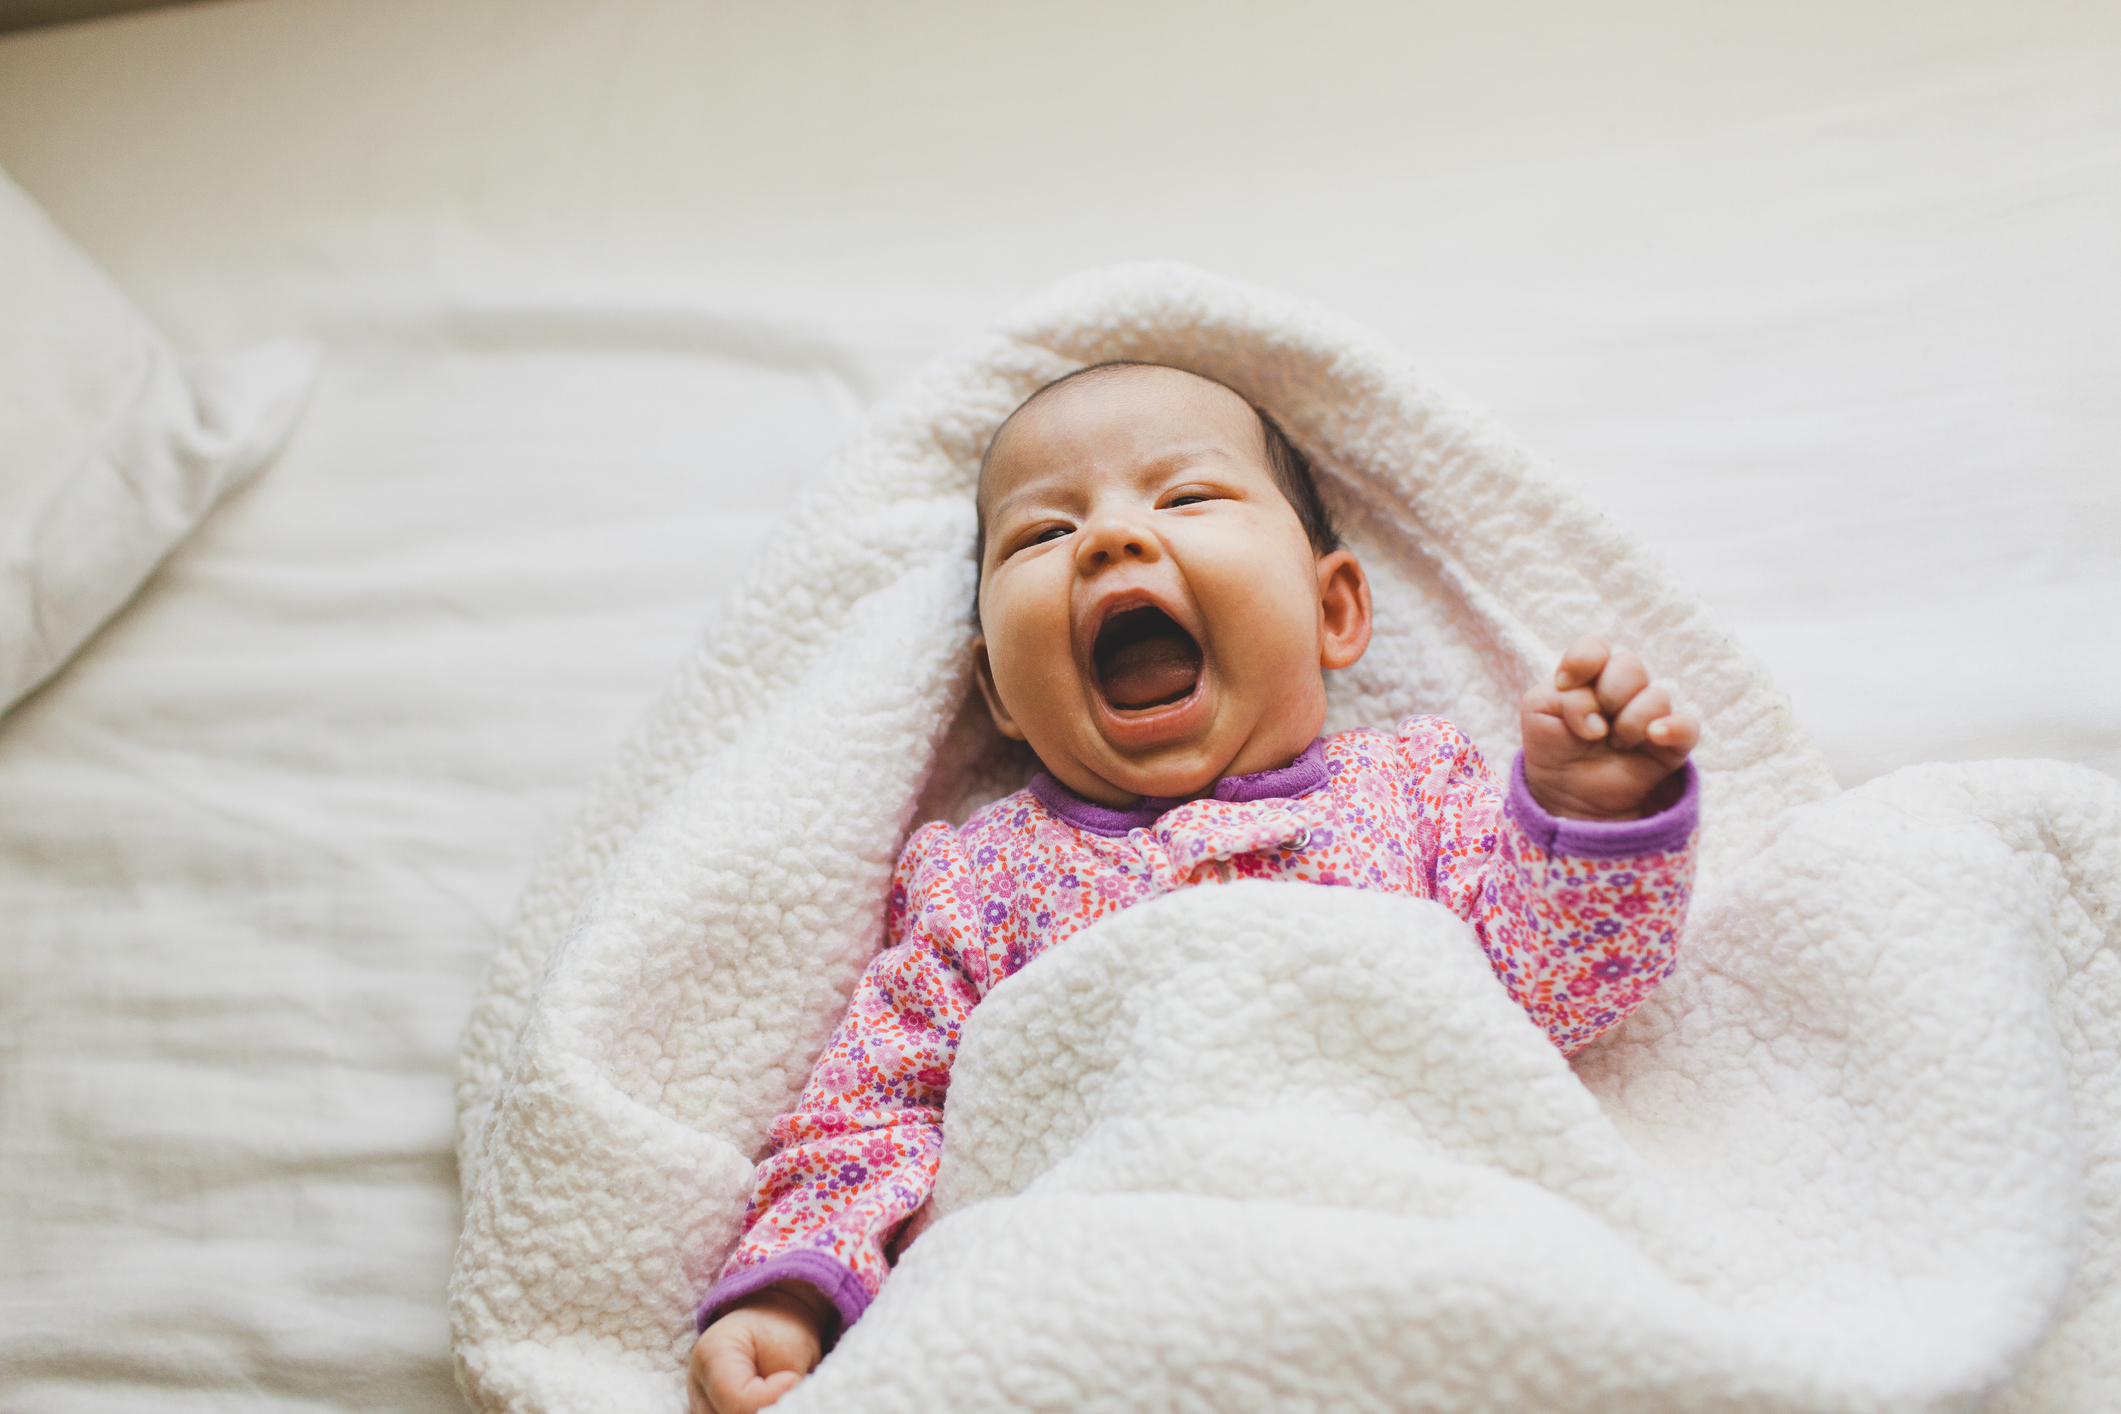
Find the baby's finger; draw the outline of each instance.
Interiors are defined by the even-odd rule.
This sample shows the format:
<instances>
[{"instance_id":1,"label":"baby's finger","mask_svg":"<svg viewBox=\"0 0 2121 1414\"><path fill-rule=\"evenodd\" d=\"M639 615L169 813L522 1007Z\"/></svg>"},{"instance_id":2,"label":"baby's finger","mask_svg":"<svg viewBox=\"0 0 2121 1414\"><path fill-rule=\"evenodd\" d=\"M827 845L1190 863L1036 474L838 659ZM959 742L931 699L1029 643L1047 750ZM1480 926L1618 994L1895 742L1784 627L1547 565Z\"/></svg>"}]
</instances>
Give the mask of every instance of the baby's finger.
<instances>
[{"instance_id":1,"label":"baby's finger","mask_svg":"<svg viewBox=\"0 0 2121 1414\"><path fill-rule=\"evenodd\" d=\"M1648 739L1648 728L1655 722L1667 716L1671 709L1669 693L1662 687L1650 686L1636 693L1611 720L1612 729L1611 744L1617 749L1632 750Z\"/></svg>"},{"instance_id":2,"label":"baby's finger","mask_svg":"<svg viewBox=\"0 0 2121 1414\"><path fill-rule=\"evenodd\" d=\"M1621 648L1611 653L1597 679L1596 688L1599 707L1609 716L1617 716L1627 704L1648 686L1649 676L1640 658L1630 651Z\"/></svg>"},{"instance_id":3,"label":"baby's finger","mask_svg":"<svg viewBox=\"0 0 2121 1414\"><path fill-rule=\"evenodd\" d=\"M1555 766L1577 758L1585 750L1584 743L1571 731L1564 718L1561 695L1548 683L1541 682L1528 690L1520 701L1520 720L1523 748L1528 762L1543 768Z\"/></svg>"},{"instance_id":4,"label":"baby's finger","mask_svg":"<svg viewBox=\"0 0 2121 1414\"><path fill-rule=\"evenodd\" d=\"M1560 714L1573 735L1583 741L1596 741L1606 737L1610 726L1599 710L1597 694L1587 686L1559 693Z\"/></svg>"},{"instance_id":5,"label":"baby's finger","mask_svg":"<svg viewBox=\"0 0 2121 1414\"><path fill-rule=\"evenodd\" d=\"M760 1406L755 1397L764 1392L757 1388L761 1383L755 1360L745 1345L730 1340L708 1351L704 1383L708 1406L716 1414L747 1414Z\"/></svg>"},{"instance_id":6,"label":"baby's finger","mask_svg":"<svg viewBox=\"0 0 2121 1414\"><path fill-rule=\"evenodd\" d=\"M1608 644L1594 635L1585 635L1574 641L1564 653L1558 666L1554 682L1556 689L1565 692L1596 681L1606 662L1609 653Z\"/></svg>"},{"instance_id":7,"label":"baby's finger","mask_svg":"<svg viewBox=\"0 0 2121 1414\"><path fill-rule=\"evenodd\" d=\"M803 1375L784 1371L762 1378L751 1378L739 1387L715 1393L726 1402L715 1404L715 1414L756 1414L774 1404L803 1379Z\"/></svg>"},{"instance_id":8,"label":"baby's finger","mask_svg":"<svg viewBox=\"0 0 2121 1414\"><path fill-rule=\"evenodd\" d=\"M1646 729L1648 743L1669 759L1678 758L1683 759L1700 741L1700 721L1690 713L1675 712L1652 721Z\"/></svg>"}]
</instances>

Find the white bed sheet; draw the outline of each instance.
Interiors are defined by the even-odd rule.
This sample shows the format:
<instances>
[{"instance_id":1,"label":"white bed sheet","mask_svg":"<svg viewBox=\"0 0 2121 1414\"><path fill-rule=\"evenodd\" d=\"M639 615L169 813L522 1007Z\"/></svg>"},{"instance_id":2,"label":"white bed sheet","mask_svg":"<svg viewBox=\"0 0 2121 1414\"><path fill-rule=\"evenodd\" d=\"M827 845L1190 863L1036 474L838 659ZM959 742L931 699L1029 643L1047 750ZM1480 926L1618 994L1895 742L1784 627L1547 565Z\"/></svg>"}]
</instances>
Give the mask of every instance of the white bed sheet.
<instances>
[{"instance_id":1,"label":"white bed sheet","mask_svg":"<svg viewBox=\"0 0 2121 1414\"><path fill-rule=\"evenodd\" d=\"M2121 769L2121 28L2113 7L2002 4L1761 7L1497 5L734 6L662 0L231 0L0 40L0 160L187 350L307 334L332 350L322 387L292 445L64 675L0 725L0 1404L11 1410L454 1408L441 1294L457 1222L447 1081L458 1025L528 864L841 430L894 379L1051 277L1104 260L1170 256L1321 299L1366 320L1497 413L1692 579L1779 676L1847 785L1917 760L2043 755Z\"/></svg>"}]
</instances>

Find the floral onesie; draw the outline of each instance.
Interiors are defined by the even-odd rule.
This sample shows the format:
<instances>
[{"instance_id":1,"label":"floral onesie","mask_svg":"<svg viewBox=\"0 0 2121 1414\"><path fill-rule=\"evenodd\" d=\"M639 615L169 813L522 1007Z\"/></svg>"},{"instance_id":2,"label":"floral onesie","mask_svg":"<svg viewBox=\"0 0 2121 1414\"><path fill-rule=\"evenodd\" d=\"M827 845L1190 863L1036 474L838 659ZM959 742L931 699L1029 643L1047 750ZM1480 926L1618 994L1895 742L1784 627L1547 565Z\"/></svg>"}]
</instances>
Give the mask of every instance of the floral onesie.
<instances>
[{"instance_id":1,"label":"floral onesie","mask_svg":"<svg viewBox=\"0 0 2121 1414\"><path fill-rule=\"evenodd\" d=\"M701 1329L732 1302L781 1280L809 1281L851 1326L885 1281L898 1232L928 1198L937 1169L949 1076L964 1019L992 987L1080 929L1127 906L1182 888L1248 879L1290 880L1403 894L1444 903L1471 925L1502 986L1569 1055L1629 1014L1671 970L1691 887L1699 785L1689 764L1680 801L1649 819L1613 823L1556 819L1532 798L1518 757L1506 792L1468 737L1440 717L1414 717L1394 732L1361 729L1318 740L1287 768L1218 781L1210 797L1183 802L1151 798L1126 811L1092 804L1045 774L954 828L937 821L915 832L897 863L886 916L886 946L869 967L794 1110L774 1122L740 1241L699 1313Z\"/></svg>"}]
</instances>

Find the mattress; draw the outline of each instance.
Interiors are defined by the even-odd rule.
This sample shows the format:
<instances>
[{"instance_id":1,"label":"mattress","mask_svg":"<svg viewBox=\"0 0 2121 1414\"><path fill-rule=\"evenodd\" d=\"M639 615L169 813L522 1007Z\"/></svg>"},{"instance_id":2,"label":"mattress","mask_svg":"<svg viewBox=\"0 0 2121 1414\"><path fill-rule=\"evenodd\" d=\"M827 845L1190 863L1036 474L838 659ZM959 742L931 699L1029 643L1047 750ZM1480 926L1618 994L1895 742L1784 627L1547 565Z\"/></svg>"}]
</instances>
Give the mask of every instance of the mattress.
<instances>
[{"instance_id":1,"label":"mattress","mask_svg":"<svg viewBox=\"0 0 2121 1414\"><path fill-rule=\"evenodd\" d=\"M2045 756L2121 771L2121 345L2120 15L2087 5L1689 7L1085 4L1063 12L938 3L764 8L651 0L224 0L0 38L0 162L189 354L294 334L326 345L324 378L284 455L215 516L63 674L0 722L0 1405L21 1410L456 1408L442 1298L458 1214L449 1069L469 1000L534 860L855 417L914 368L1056 276L1111 260L1170 257L1340 307L1491 410L1692 583L1777 677L1846 786L1919 761Z\"/></svg>"}]
</instances>

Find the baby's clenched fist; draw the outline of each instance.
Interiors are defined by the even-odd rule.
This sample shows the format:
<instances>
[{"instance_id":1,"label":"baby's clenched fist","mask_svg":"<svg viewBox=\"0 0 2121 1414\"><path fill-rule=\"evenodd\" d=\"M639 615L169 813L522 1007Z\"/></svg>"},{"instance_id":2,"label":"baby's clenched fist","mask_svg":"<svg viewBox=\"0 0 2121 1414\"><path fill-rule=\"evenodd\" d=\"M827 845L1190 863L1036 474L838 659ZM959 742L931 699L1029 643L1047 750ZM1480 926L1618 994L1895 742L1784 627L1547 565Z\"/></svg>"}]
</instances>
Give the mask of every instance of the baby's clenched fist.
<instances>
[{"instance_id":1,"label":"baby's clenched fist","mask_svg":"<svg viewBox=\"0 0 2121 1414\"><path fill-rule=\"evenodd\" d=\"M1690 714L1674 711L1667 691L1652 685L1640 659L1627 650L1614 650L1598 637L1584 636L1564 653L1553 681L1530 689L1520 702L1526 781L1539 805L1558 817L1620 821L1654 813L1674 803L1682 787L1677 775L1699 738L1699 721Z\"/></svg>"},{"instance_id":2,"label":"baby's clenched fist","mask_svg":"<svg viewBox=\"0 0 2121 1414\"><path fill-rule=\"evenodd\" d=\"M756 1414L792 1389L821 1359L823 1327L837 1324L837 1313L806 1284L791 1282L765 1288L718 1318L698 1337L688 1365L689 1414Z\"/></svg>"}]
</instances>

